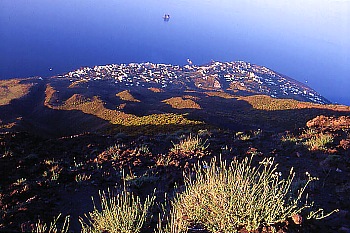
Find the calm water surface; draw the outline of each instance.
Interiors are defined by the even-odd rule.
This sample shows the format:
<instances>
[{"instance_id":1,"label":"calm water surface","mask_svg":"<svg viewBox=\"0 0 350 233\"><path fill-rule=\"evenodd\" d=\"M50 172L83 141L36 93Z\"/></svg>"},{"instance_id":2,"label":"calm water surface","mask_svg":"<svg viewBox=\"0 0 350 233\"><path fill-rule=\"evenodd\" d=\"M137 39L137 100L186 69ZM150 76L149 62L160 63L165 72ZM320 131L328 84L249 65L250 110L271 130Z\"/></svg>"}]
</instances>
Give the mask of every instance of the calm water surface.
<instances>
[{"instance_id":1,"label":"calm water surface","mask_svg":"<svg viewBox=\"0 0 350 233\"><path fill-rule=\"evenodd\" d=\"M143 62L147 61L185 65L188 58L198 65L210 62L212 60L227 61L244 60L256 64L263 65L309 85L324 96L332 101L350 105L350 0L133 0L62 0L58 1L38 0L23 1L15 0L0 0L0 79L15 77L46 76L62 73L84 66L115 63ZM170 19L167 23L161 18L165 13L170 14Z\"/></svg>"}]
</instances>

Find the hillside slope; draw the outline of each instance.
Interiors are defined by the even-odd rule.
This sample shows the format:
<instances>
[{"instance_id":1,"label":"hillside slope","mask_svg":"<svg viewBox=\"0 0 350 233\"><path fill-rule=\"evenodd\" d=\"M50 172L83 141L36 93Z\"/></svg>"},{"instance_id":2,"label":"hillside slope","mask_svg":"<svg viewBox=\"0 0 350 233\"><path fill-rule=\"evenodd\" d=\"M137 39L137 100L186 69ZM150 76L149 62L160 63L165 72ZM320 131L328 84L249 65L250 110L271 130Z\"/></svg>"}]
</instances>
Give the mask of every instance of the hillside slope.
<instances>
[{"instance_id":1,"label":"hillside slope","mask_svg":"<svg viewBox=\"0 0 350 233\"><path fill-rule=\"evenodd\" d=\"M38 77L2 82L1 88L6 91L1 94L0 118L3 128L13 127L19 130L31 131L41 135L54 136L61 136L89 132L112 133L120 132L138 134L153 134L159 132L175 131L181 128L199 128L206 126L228 129L246 129L289 130L303 126L305 122L319 115L334 115L349 114L350 108L346 106L326 104L328 101L310 88L266 68L244 62L213 62L203 66L186 66L182 67L160 64L144 63L138 64L97 66L93 68L84 68L59 76L43 79Z\"/></svg>"}]
</instances>

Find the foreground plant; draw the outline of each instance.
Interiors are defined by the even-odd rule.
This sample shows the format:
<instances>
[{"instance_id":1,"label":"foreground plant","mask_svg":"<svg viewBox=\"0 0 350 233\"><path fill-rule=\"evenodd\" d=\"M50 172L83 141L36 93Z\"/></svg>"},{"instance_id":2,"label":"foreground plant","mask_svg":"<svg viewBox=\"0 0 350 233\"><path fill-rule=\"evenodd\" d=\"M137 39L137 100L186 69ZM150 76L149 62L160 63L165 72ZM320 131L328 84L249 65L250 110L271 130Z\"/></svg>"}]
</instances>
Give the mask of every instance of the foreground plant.
<instances>
[{"instance_id":1,"label":"foreground plant","mask_svg":"<svg viewBox=\"0 0 350 233\"><path fill-rule=\"evenodd\" d=\"M139 197L135 196L131 193L124 191L114 197L108 190L108 196L105 192L100 193L101 209L103 210L99 211L94 202L94 210L86 215L84 216L87 218L87 222L82 218L80 218L80 222L82 227L82 232L98 232L121 233L136 233L140 232L146 220L149 215L149 209L153 204L155 196L150 197L148 196L142 205Z\"/></svg>"},{"instance_id":2,"label":"foreground plant","mask_svg":"<svg viewBox=\"0 0 350 233\"><path fill-rule=\"evenodd\" d=\"M282 222L291 217L300 216L305 213L307 218L321 219L331 214L325 215L322 209L312 211L313 203L307 203L307 199L302 201L304 192L308 184L315 179L308 174L308 179L304 186L298 190L295 197L291 190L291 185L295 176L292 168L287 179L282 179L276 170L277 166L271 158L262 160L259 167L251 167L252 158L247 158L241 162L233 161L228 167L225 162L219 161L219 166L214 158L210 164L197 165L194 170L195 174L194 177L186 176L185 189L182 193L177 194L174 200L170 202L169 213L162 216L158 226L158 233L176 233L187 232L189 228L199 226L210 232L219 232L226 233L237 232L244 227L248 231L253 231L263 226L274 226L274 224ZM167 224L162 224L163 219Z\"/></svg>"},{"instance_id":3,"label":"foreground plant","mask_svg":"<svg viewBox=\"0 0 350 233\"><path fill-rule=\"evenodd\" d=\"M49 227L46 225L48 224L42 223L39 219L38 223L35 224L33 229L32 230L33 233L41 233L45 232L50 233L67 233L69 229L69 216L66 216L64 220L64 222L61 228L59 228L57 227L57 223L61 215L60 213L56 218L54 218L53 222L50 223Z\"/></svg>"}]
</instances>

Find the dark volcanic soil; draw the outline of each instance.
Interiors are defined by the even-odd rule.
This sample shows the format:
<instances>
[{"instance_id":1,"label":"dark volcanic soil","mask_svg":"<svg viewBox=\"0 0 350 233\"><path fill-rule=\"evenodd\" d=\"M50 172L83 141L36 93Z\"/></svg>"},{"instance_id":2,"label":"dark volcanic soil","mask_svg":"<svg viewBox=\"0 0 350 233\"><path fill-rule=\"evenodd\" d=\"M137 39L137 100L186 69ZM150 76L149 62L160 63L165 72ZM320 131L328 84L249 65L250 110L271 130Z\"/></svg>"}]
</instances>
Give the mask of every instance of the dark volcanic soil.
<instances>
[{"instance_id":1,"label":"dark volcanic soil","mask_svg":"<svg viewBox=\"0 0 350 233\"><path fill-rule=\"evenodd\" d=\"M319 178L308 190L310 199L318 206L324 208L327 213L335 209L340 211L323 220L303 221L301 225L294 225L290 219L288 225L281 225L280 232L350 232L350 201L348 193L350 192L350 117L345 116L338 118L320 116L307 123L308 127L286 132L279 132L260 130L239 131L217 130L196 132L203 140L207 139L211 146L204 152L171 153L172 142L178 142L183 134L188 135L189 130L151 136L129 136L122 134L107 136L89 133L66 137L46 139L22 132L10 132L0 134L0 202L1 212L0 231L28 231L38 219L49 222L60 213L71 216L71 230L75 232L81 228L77 219L93 209L91 195L97 200L99 190L120 190L125 180L126 188L144 198L156 189L157 202L162 202L165 192L171 194L176 183L180 188L183 183L183 172L189 171L199 160L209 161L212 157L221 155L224 160L240 159L253 155L255 164L267 157L274 157L283 175L287 176L291 167L294 167L297 181L306 180L305 171ZM321 135L330 135L333 139L323 146L306 144L310 139L323 137ZM154 208L154 218L145 232L151 232L157 221L158 209ZM256 232L264 232L262 228Z\"/></svg>"}]
</instances>

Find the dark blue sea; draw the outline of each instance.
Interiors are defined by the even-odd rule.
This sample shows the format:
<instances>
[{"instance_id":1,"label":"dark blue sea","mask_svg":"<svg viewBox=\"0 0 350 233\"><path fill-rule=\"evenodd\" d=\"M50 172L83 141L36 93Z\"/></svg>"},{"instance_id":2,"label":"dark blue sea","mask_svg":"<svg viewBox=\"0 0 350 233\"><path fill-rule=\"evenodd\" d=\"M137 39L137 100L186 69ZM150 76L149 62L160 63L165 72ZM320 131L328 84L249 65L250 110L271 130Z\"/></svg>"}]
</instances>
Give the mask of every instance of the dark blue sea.
<instances>
[{"instance_id":1,"label":"dark blue sea","mask_svg":"<svg viewBox=\"0 0 350 233\"><path fill-rule=\"evenodd\" d=\"M132 0L0 0L0 79L34 76L49 76L66 72L81 67L117 63L144 62L167 63L185 65L189 59L198 65L205 64L212 60L225 61L242 60L267 67L307 84L331 101L350 105L350 0ZM168 22L163 19L164 13L170 15Z\"/></svg>"}]
</instances>

